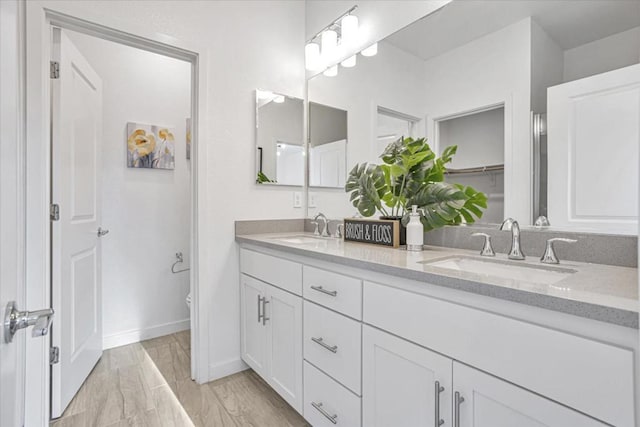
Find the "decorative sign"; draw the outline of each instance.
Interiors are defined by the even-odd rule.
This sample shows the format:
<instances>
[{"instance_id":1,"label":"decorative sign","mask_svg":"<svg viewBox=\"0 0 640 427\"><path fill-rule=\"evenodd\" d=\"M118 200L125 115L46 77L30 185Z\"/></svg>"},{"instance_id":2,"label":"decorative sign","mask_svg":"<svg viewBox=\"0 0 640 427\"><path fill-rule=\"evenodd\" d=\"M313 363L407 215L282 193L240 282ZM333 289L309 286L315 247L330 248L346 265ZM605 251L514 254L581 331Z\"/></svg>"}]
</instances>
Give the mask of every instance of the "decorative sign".
<instances>
[{"instance_id":1,"label":"decorative sign","mask_svg":"<svg viewBox=\"0 0 640 427\"><path fill-rule=\"evenodd\" d=\"M373 220L358 218L345 218L344 223L344 240L349 241L382 245L396 248L399 247L400 235L400 222L397 220Z\"/></svg>"}]
</instances>

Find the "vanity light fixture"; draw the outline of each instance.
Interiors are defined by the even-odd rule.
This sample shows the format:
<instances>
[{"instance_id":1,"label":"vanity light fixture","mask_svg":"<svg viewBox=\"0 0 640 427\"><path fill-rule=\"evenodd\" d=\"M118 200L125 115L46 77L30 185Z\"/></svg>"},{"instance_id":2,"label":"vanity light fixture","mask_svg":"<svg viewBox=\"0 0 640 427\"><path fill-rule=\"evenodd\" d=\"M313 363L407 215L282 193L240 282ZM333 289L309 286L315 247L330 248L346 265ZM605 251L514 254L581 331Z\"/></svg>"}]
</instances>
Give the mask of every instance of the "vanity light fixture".
<instances>
[{"instance_id":1,"label":"vanity light fixture","mask_svg":"<svg viewBox=\"0 0 640 427\"><path fill-rule=\"evenodd\" d=\"M305 47L305 68L310 71L314 71L318 69L320 64L320 45L313 43L308 43Z\"/></svg>"},{"instance_id":2,"label":"vanity light fixture","mask_svg":"<svg viewBox=\"0 0 640 427\"><path fill-rule=\"evenodd\" d=\"M337 64L326 69L322 74L328 77L333 77L337 76L338 72L338 67Z\"/></svg>"},{"instance_id":3,"label":"vanity light fixture","mask_svg":"<svg viewBox=\"0 0 640 427\"><path fill-rule=\"evenodd\" d=\"M358 17L352 14L348 14L342 18L341 23L341 43L347 45L352 44L357 41L358 35Z\"/></svg>"},{"instance_id":4,"label":"vanity light fixture","mask_svg":"<svg viewBox=\"0 0 640 427\"><path fill-rule=\"evenodd\" d=\"M356 59L357 55L354 55L350 57L341 62L341 65L346 68L350 68L355 66L356 64Z\"/></svg>"},{"instance_id":5,"label":"vanity light fixture","mask_svg":"<svg viewBox=\"0 0 640 427\"><path fill-rule=\"evenodd\" d=\"M338 41L338 35L336 31L329 29L322 32L321 39L321 56L324 61L328 62L332 60L335 56L337 51Z\"/></svg>"},{"instance_id":6,"label":"vanity light fixture","mask_svg":"<svg viewBox=\"0 0 640 427\"><path fill-rule=\"evenodd\" d=\"M361 51L361 54L366 57L369 57L374 56L377 54L378 50L378 45L379 44L375 43Z\"/></svg>"}]
</instances>

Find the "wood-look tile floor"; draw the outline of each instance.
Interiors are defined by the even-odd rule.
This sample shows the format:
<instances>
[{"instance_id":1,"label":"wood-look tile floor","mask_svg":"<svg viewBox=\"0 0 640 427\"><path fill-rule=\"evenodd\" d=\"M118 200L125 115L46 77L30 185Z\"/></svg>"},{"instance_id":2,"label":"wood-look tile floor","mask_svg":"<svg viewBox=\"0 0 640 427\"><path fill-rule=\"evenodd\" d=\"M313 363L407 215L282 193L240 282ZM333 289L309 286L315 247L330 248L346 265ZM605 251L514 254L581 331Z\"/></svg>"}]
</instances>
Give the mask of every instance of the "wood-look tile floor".
<instances>
[{"instance_id":1,"label":"wood-look tile floor","mask_svg":"<svg viewBox=\"0 0 640 427\"><path fill-rule=\"evenodd\" d=\"M108 350L104 354L62 416L51 423L51 427L123 427L127 426L170 427L196 426L234 427L239 426L266 427L308 426L304 419L279 396L255 372L248 370L201 386L190 379L190 331L186 331Z\"/></svg>"}]
</instances>

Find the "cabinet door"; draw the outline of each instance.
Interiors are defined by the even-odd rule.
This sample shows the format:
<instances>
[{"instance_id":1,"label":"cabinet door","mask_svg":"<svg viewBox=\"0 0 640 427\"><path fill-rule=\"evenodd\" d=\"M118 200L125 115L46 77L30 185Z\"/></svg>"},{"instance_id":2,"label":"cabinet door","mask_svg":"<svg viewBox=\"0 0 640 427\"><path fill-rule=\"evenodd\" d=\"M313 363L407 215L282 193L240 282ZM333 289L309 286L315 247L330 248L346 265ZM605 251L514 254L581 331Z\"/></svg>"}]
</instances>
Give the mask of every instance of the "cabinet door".
<instances>
[{"instance_id":1,"label":"cabinet door","mask_svg":"<svg viewBox=\"0 0 640 427\"><path fill-rule=\"evenodd\" d=\"M289 404L299 412L302 412L302 371L303 367L302 338L302 299L299 297L277 288L267 285L266 289L267 295L267 303L265 309L267 332L268 372L266 380Z\"/></svg>"},{"instance_id":2,"label":"cabinet door","mask_svg":"<svg viewBox=\"0 0 640 427\"><path fill-rule=\"evenodd\" d=\"M241 277L241 344L242 358L250 367L261 375L265 375L266 371L266 328L260 316L263 309L262 299L264 295L265 284L257 280L243 274Z\"/></svg>"},{"instance_id":3,"label":"cabinet door","mask_svg":"<svg viewBox=\"0 0 640 427\"><path fill-rule=\"evenodd\" d=\"M414 344L368 326L363 327L363 425L369 427L429 427L438 426L437 419L444 421L444 425L450 425L450 405L452 360ZM438 384L440 388L436 394Z\"/></svg>"},{"instance_id":4,"label":"cabinet door","mask_svg":"<svg viewBox=\"0 0 640 427\"><path fill-rule=\"evenodd\" d=\"M454 425L462 427L589 427L608 425L507 382L467 366L454 362L453 374L454 386L453 408L454 412ZM459 410L459 423L455 425L455 418L456 406ZM456 403L456 392L464 400L460 403Z\"/></svg>"}]
</instances>

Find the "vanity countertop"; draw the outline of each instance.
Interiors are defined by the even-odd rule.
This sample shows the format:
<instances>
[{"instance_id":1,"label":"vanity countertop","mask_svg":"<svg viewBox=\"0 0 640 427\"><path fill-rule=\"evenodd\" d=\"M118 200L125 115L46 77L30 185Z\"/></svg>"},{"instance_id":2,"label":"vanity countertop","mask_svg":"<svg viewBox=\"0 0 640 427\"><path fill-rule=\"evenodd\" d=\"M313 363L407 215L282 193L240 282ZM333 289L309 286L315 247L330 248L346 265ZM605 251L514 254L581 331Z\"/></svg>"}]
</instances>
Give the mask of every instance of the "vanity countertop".
<instances>
[{"instance_id":1,"label":"vanity countertop","mask_svg":"<svg viewBox=\"0 0 640 427\"><path fill-rule=\"evenodd\" d=\"M328 238L306 243L292 243L302 235L314 236L310 233L280 233L237 235L236 242L258 246L325 261L474 293L538 307L637 329L639 308L638 297L638 270L633 268L565 261L557 266L548 267L549 271L571 270L576 272L551 285L466 271L460 271L435 266L428 263L457 256L476 260L481 259L475 251L428 246L421 252L409 252L405 250L343 241L338 239ZM536 257L529 257L524 261L509 261L505 254L497 254L495 258L487 258L491 262L515 265L529 265L546 269ZM287 238L292 238L292 242L286 242Z\"/></svg>"}]
</instances>

